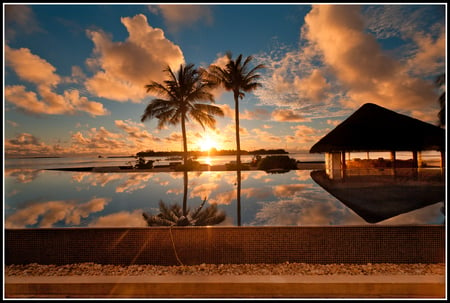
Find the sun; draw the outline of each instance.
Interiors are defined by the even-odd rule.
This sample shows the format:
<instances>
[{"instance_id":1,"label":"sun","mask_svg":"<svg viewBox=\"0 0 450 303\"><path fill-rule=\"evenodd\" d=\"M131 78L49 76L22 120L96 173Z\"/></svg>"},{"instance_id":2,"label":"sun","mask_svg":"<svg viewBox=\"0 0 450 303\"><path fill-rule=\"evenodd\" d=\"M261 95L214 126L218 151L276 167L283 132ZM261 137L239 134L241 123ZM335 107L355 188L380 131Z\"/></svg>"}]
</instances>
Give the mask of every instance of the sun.
<instances>
[{"instance_id":1,"label":"sun","mask_svg":"<svg viewBox=\"0 0 450 303\"><path fill-rule=\"evenodd\" d=\"M210 136L208 135L207 135L203 137L198 141L198 145L201 151L210 151L213 149L218 149L218 144L216 140Z\"/></svg>"}]
</instances>

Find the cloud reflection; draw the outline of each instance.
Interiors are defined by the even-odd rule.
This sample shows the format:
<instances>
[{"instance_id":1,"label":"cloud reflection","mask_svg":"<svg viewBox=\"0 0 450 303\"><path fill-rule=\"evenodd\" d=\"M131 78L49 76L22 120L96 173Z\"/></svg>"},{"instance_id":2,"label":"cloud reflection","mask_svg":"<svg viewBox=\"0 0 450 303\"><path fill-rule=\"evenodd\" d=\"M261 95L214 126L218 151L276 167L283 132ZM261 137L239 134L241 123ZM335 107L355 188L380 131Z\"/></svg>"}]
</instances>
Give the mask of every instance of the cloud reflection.
<instances>
[{"instance_id":1,"label":"cloud reflection","mask_svg":"<svg viewBox=\"0 0 450 303\"><path fill-rule=\"evenodd\" d=\"M54 226L58 222L62 221L69 226L79 225L82 218L86 218L90 216L90 214L102 211L107 204L112 200L108 198L94 198L84 203L78 204L78 201L74 200L59 200L33 203L25 207L18 210L6 218L5 223L5 228L24 228L36 225L41 228L49 228Z\"/></svg>"},{"instance_id":2,"label":"cloud reflection","mask_svg":"<svg viewBox=\"0 0 450 303\"><path fill-rule=\"evenodd\" d=\"M262 208L256 213L255 218L249 225L284 226L313 226L322 225L326 226L333 225L339 225L364 224L364 221L348 209L340 206L337 204L325 199L318 200L316 197L306 195L301 197L295 197L291 199L262 203Z\"/></svg>"},{"instance_id":3,"label":"cloud reflection","mask_svg":"<svg viewBox=\"0 0 450 303\"><path fill-rule=\"evenodd\" d=\"M27 169L19 168L15 169L8 168L4 169L4 176L7 177L11 177L15 178L15 181L19 183L28 183L32 181L38 177L40 170L36 169Z\"/></svg>"},{"instance_id":4,"label":"cloud reflection","mask_svg":"<svg viewBox=\"0 0 450 303\"><path fill-rule=\"evenodd\" d=\"M123 211L111 214L105 216L101 216L97 218L87 225L89 227L118 227L116 226L125 227L146 227L146 222L142 218L142 210L138 209L131 212L129 211Z\"/></svg>"}]
</instances>

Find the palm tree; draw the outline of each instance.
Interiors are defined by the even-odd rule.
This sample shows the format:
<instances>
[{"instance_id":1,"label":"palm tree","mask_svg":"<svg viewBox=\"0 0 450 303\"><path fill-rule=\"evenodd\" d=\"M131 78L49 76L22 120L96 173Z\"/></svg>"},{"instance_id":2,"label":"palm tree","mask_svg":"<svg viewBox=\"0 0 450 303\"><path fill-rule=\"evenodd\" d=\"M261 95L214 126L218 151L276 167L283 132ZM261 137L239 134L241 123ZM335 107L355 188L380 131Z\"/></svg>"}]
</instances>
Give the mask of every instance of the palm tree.
<instances>
[{"instance_id":1,"label":"palm tree","mask_svg":"<svg viewBox=\"0 0 450 303\"><path fill-rule=\"evenodd\" d=\"M175 204L166 206L162 199L159 203L160 214L156 215L151 215L145 212L144 211L143 216L146 221L148 226L207 226L219 224L225 220L226 216L223 211L218 211L217 205L213 204L205 208L203 208L206 201L206 197L199 207L192 211L189 208L186 213L183 212L179 205Z\"/></svg>"},{"instance_id":2,"label":"palm tree","mask_svg":"<svg viewBox=\"0 0 450 303\"><path fill-rule=\"evenodd\" d=\"M141 122L154 117L159 118L158 127L160 130L166 125L174 125L181 123L183 143L183 149L184 169L187 169L188 157L186 127L186 122L191 118L197 122L204 128L206 126L214 128L216 121L214 116L224 116L223 110L219 107L206 102L215 103L214 98L210 91L215 84L203 78L199 70L195 69L193 64L189 64L185 66L181 65L176 75L169 66L163 71L168 74L168 78L163 84L153 81L149 84L145 86L148 92L153 92L162 98L154 98L147 106L144 113L141 118Z\"/></svg>"},{"instance_id":3,"label":"palm tree","mask_svg":"<svg viewBox=\"0 0 450 303\"><path fill-rule=\"evenodd\" d=\"M262 63L253 68L250 67L250 63L253 59L253 56L248 56L242 64L242 53L233 61L231 52L227 52L226 54L228 61L224 68L212 64L206 72L205 70L206 77L214 82L218 85L222 85L227 91L232 91L233 93L235 104L235 121L236 143L236 154L237 176L237 225L240 226L241 212L240 214L241 206L241 159L240 138L239 107L239 99L243 99L245 92L251 92L262 85L257 81L260 77L257 71L266 67Z\"/></svg>"},{"instance_id":4,"label":"palm tree","mask_svg":"<svg viewBox=\"0 0 450 303\"><path fill-rule=\"evenodd\" d=\"M254 57L248 56L242 64L242 53L234 60L232 58L232 53L227 51L226 55L229 60L224 68L212 64L206 72L206 77L219 85L221 85L228 91L232 91L233 93L235 104L236 151L237 155L236 162L238 172L241 168L240 148L239 119L239 99L243 99L245 92L251 92L262 85L257 81L261 76L256 72L260 69L265 68L264 64L260 64L253 68L250 67L250 63Z\"/></svg>"}]
</instances>

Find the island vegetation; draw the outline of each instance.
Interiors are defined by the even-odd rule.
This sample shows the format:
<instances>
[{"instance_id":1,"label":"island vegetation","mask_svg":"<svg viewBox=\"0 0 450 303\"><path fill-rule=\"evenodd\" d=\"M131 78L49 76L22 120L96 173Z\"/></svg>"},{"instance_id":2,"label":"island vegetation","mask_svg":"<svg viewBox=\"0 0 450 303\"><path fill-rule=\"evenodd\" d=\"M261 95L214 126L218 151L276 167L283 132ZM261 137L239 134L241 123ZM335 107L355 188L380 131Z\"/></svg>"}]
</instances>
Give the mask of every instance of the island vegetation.
<instances>
[{"instance_id":1,"label":"island vegetation","mask_svg":"<svg viewBox=\"0 0 450 303\"><path fill-rule=\"evenodd\" d=\"M236 150L216 150L214 148L208 151L188 151L189 157L210 156L223 156L236 155ZM183 156L183 151L158 151L148 150L146 151L141 151L136 153L136 157L144 157L179 156ZM283 149L260 149L256 150L250 151L245 150L241 150L240 153L242 155L269 155L288 154L288 152Z\"/></svg>"}]
</instances>

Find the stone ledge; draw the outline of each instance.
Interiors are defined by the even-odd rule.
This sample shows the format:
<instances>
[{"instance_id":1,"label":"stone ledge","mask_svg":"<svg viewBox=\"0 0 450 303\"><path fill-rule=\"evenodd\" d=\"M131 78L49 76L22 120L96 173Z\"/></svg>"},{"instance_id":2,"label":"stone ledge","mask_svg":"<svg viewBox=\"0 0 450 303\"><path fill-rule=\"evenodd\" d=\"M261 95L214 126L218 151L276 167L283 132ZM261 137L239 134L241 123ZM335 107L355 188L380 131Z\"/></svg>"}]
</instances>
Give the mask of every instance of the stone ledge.
<instances>
[{"instance_id":1,"label":"stone ledge","mask_svg":"<svg viewBox=\"0 0 450 303\"><path fill-rule=\"evenodd\" d=\"M279 275L257 276L252 275L228 276L100 276L20 277L5 277L5 298L445 298L445 276L441 275L387 275L359 276L341 275L319 276L285 276Z\"/></svg>"}]
</instances>

